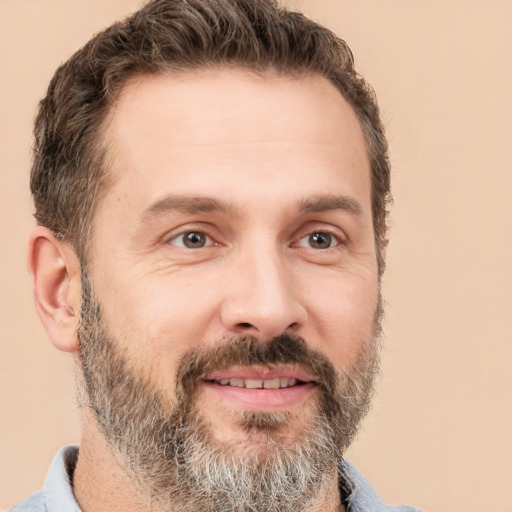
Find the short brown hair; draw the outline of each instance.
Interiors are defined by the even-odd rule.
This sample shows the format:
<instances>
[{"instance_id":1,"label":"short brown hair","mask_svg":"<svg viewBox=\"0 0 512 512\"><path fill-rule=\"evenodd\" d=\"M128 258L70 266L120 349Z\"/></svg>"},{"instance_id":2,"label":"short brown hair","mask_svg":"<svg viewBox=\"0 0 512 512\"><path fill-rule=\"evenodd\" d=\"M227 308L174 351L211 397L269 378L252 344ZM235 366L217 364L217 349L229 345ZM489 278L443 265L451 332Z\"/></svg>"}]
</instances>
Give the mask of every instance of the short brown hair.
<instances>
[{"instance_id":1,"label":"short brown hair","mask_svg":"<svg viewBox=\"0 0 512 512\"><path fill-rule=\"evenodd\" d=\"M371 168L372 192L372 210L379 267L382 273L385 264L381 253L387 242L386 231L387 208L390 201L390 170L387 142L373 90L355 70L352 52L345 42L330 31L299 13L282 8L275 0L152 0L128 18L112 25L94 37L57 70L41 103L35 124L34 159L31 176L31 188L34 199L37 221L71 243L83 262L87 254L95 208L108 179L105 162L106 151L102 146L101 127L109 109L130 77L136 74L152 74L177 70L192 70L215 66L228 66L296 75L318 74L330 80L352 106L364 131Z\"/></svg>"}]
</instances>

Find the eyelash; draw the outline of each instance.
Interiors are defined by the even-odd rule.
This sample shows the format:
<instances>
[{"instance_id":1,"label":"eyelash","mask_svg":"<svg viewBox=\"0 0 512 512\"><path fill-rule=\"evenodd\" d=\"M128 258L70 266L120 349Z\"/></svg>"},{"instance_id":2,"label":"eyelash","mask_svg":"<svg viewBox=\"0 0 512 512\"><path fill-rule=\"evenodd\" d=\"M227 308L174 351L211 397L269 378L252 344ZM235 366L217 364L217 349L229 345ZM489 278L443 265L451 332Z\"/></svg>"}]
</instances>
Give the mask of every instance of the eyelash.
<instances>
[{"instance_id":1,"label":"eyelash","mask_svg":"<svg viewBox=\"0 0 512 512\"><path fill-rule=\"evenodd\" d=\"M176 235L169 239L167 243L183 249L198 249L208 247L216 244L208 234L203 231L199 230L187 230ZM185 244L184 237L188 235L199 235L204 237L207 239L206 244L198 247L187 247ZM172 243L181 238L183 242L180 244Z\"/></svg>"},{"instance_id":2,"label":"eyelash","mask_svg":"<svg viewBox=\"0 0 512 512\"><path fill-rule=\"evenodd\" d=\"M300 243L307 240L311 241L311 237L319 235L326 237L329 241L329 246L323 248L317 247L315 248L308 245L307 248L318 250L326 250L333 249L337 247L343 243L343 240L337 235L328 230L322 229L318 229L320 230L315 230L308 233L300 239L296 245L302 247L307 247Z\"/></svg>"},{"instance_id":3,"label":"eyelash","mask_svg":"<svg viewBox=\"0 0 512 512\"><path fill-rule=\"evenodd\" d=\"M343 244L344 240L338 235L333 233L330 230L322 229L309 231L296 242L292 245L299 247L303 247L320 251L324 251L335 248ZM201 249L212 246L217 245L211 236L199 229L194 230L190 230L184 231L170 238L167 243L179 248L192 250L197 249ZM317 236L319 235L325 237L329 243L328 247L311 247L311 245L304 245L311 241L311 237ZM191 235L197 235L201 238L204 238L204 244L195 247L187 246L184 236L185 237ZM181 242L177 243L175 242L181 239ZM201 239L197 242L201 244ZM193 244L195 242L188 240Z\"/></svg>"}]
</instances>

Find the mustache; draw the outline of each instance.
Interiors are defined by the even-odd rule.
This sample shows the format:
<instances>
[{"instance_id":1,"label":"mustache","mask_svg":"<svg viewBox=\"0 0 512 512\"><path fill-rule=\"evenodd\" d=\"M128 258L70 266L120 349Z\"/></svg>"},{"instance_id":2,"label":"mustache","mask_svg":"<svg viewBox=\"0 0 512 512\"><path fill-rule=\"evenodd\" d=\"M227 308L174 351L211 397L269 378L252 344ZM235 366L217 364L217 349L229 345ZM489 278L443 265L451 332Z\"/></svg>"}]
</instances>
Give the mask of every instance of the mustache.
<instances>
[{"instance_id":1,"label":"mustache","mask_svg":"<svg viewBox=\"0 0 512 512\"><path fill-rule=\"evenodd\" d=\"M242 336L231 338L219 344L215 347L203 347L192 351L185 355L178 370L176 380L176 388L186 394L193 393L199 382L214 371L225 370L234 366L273 366L281 364L294 365L298 366L312 376L316 385L329 395L333 395L337 389L338 375L333 365L325 355L309 347L304 338L293 334L283 333L264 342L252 336Z\"/></svg>"}]
</instances>

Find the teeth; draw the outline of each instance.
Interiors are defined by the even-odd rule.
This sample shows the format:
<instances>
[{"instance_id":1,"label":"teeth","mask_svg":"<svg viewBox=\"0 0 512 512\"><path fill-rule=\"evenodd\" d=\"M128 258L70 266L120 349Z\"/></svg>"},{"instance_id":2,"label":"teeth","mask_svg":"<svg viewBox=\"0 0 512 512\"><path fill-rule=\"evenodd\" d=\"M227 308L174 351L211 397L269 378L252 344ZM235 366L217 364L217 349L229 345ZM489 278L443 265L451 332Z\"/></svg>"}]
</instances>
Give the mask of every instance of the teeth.
<instances>
[{"instance_id":1,"label":"teeth","mask_svg":"<svg viewBox=\"0 0 512 512\"><path fill-rule=\"evenodd\" d=\"M245 382L245 387L251 389L263 388L263 382L262 380L258 380L246 379Z\"/></svg>"},{"instance_id":2,"label":"teeth","mask_svg":"<svg viewBox=\"0 0 512 512\"><path fill-rule=\"evenodd\" d=\"M238 379L234 378L232 379L221 379L215 382L223 386L244 387L250 389L275 389L291 387L297 385L297 379L291 378L278 378L269 380L251 379Z\"/></svg>"},{"instance_id":3,"label":"teeth","mask_svg":"<svg viewBox=\"0 0 512 512\"><path fill-rule=\"evenodd\" d=\"M266 389L278 389L280 386L280 380L281 379L277 378L272 380L267 380L263 381L263 387Z\"/></svg>"}]
</instances>

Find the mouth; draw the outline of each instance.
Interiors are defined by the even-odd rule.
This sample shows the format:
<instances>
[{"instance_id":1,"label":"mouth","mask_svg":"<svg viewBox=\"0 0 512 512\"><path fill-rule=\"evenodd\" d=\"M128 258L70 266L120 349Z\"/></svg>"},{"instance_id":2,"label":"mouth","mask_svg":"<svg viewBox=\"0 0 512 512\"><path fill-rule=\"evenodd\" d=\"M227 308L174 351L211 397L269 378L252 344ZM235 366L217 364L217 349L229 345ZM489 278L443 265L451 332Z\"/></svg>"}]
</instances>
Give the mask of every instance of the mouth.
<instances>
[{"instance_id":1,"label":"mouth","mask_svg":"<svg viewBox=\"0 0 512 512\"><path fill-rule=\"evenodd\" d=\"M281 389L293 387L299 385L306 384L304 382L294 378L257 379L250 379L232 378L230 379L225 378L218 380L213 380L208 382L222 386L228 386L251 389Z\"/></svg>"},{"instance_id":2,"label":"mouth","mask_svg":"<svg viewBox=\"0 0 512 512\"><path fill-rule=\"evenodd\" d=\"M262 367L239 367L213 373L202 380L203 387L218 398L238 408L254 412L269 412L286 410L301 403L316 389L314 378L305 372L295 368L287 367L266 368Z\"/></svg>"}]
</instances>

